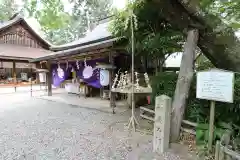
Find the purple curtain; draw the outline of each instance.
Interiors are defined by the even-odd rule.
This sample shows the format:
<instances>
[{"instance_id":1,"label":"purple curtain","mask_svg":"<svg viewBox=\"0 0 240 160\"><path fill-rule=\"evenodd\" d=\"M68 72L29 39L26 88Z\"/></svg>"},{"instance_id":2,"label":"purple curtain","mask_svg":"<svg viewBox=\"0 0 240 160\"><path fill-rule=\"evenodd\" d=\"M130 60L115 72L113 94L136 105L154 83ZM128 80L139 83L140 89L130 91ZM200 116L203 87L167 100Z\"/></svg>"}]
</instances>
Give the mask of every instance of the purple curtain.
<instances>
[{"instance_id":1,"label":"purple curtain","mask_svg":"<svg viewBox=\"0 0 240 160\"><path fill-rule=\"evenodd\" d=\"M77 76L90 86L97 88L101 88L101 86L99 78L100 69L95 68L97 62L103 62L101 63L107 62L107 59L99 59L95 60L91 60L87 61L87 65L91 66L94 69L93 74L89 79L84 79L83 75L84 65L84 61L79 61L79 69L77 69L76 63L69 63L68 68L67 70L66 68L66 64L61 64L60 66L64 71L64 77L62 78L58 76L57 71L58 65L53 65L53 73L52 71L53 77L53 85L56 87L60 86L61 83L70 77L72 73L71 72L71 71L73 67L76 72Z\"/></svg>"}]
</instances>

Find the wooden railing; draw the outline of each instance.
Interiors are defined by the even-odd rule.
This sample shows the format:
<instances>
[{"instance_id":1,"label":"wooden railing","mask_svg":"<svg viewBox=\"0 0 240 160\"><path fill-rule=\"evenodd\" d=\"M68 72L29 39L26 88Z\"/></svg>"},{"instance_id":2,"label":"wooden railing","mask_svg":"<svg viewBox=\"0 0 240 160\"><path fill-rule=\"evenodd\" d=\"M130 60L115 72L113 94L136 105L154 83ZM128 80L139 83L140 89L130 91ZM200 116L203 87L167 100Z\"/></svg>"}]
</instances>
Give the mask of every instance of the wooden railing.
<instances>
[{"instance_id":1,"label":"wooden railing","mask_svg":"<svg viewBox=\"0 0 240 160\"><path fill-rule=\"evenodd\" d=\"M217 141L215 151L215 160L240 160L240 154L237 152L232 150L226 146L222 145L221 142L222 141Z\"/></svg>"},{"instance_id":2,"label":"wooden railing","mask_svg":"<svg viewBox=\"0 0 240 160\"><path fill-rule=\"evenodd\" d=\"M141 106L140 109L140 117L154 122L155 111L151 109L150 110L150 106ZM196 132L194 128L198 127L197 126L197 123L191 122L187 120L183 120L182 123L183 124L181 128L182 131L193 134L194 135L196 135ZM148 115L147 115L143 113L148 113Z\"/></svg>"}]
</instances>

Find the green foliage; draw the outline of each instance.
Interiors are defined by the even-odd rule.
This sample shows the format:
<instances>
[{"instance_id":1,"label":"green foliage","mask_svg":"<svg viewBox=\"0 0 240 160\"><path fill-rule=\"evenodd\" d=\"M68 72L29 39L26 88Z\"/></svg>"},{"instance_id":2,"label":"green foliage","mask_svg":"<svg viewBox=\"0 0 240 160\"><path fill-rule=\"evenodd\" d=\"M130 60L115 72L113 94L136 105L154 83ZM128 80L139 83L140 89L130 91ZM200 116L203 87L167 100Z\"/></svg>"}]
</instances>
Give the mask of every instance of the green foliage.
<instances>
[{"instance_id":1,"label":"green foliage","mask_svg":"<svg viewBox=\"0 0 240 160\"><path fill-rule=\"evenodd\" d=\"M240 109L240 75L236 74L235 73L234 94L234 104L228 103L216 102L216 116L215 114L216 123L222 122L223 121L227 123L236 124L240 124L240 115L239 117ZM196 76L194 76L191 86L189 96L185 113L185 118L188 120L199 123L208 123L209 121L210 109L210 102L206 100L201 100L196 98ZM157 95L165 94L171 97L173 97L174 96L175 88L177 80L177 74L173 72L163 72L156 76L151 78L151 82L153 90L152 97L159 96Z\"/></svg>"},{"instance_id":2,"label":"green foliage","mask_svg":"<svg viewBox=\"0 0 240 160\"><path fill-rule=\"evenodd\" d=\"M0 0L0 21L3 20L1 21L6 20L8 20L12 15L16 13L18 9L17 10L17 6L14 2L14 0Z\"/></svg>"},{"instance_id":3,"label":"green foliage","mask_svg":"<svg viewBox=\"0 0 240 160\"><path fill-rule=\"evenodd\" d=\"M217 102L215 110L215 119L214 136L213 138L214 142L221 139L221 138L226 131L231 131L232 134L230 144L235 151L240 151L240 127L238 126L240 123L240 115L239 117L240 109L240 75L235 74L234 97L234 104L227 103L223 103ZM210 102L206 100L201 100L196 98L196 76L194 76L191 86L186 108L185 115L185 119L193 122L197 122L198 124L196 128L196 140L199 152L198 154L200 157L209 156L206 151L207 151L207 145L209 133L209 124L210 106ZM154 102L154 97L160 95L165 94L173 98L177 81L177 74L173 72L164 72L157 75L158 76L151 77L151 82L153 90L152 97L152 102ZM203 66L199 65L202 70Z\"/></svg>"},{"instance_id":4,"label":"green foliage","mask_svg":"<svg viewBox=\"0 0 240 160\"><path fill-rule=\"evenodd\" d=\"M203 11L208 14L212 14L212 18L208 20L213 22L219 18L216 17L218 17L228 25L234 29L239 29L240 27L240 1L238 0L214 0L216 1L208 0L201 0L200 2L200 6Z\"/></svg>"},{"instance_id":5,"label":"green foliage","mask_svg":"<svg viewBox=\"0 0 240 160\"><path fill-rule=\"evenodd\" d=\"M29 13L29 15L33 16L40 24L43 31L44 31L46 36L49 41L56 44L57 43L58 44L62 42L66 42L65 39L62 38L57 35L61 35L62 29L66 27L70 21L70 15L64 11L64 5L61 0L54 0L50 1L46 0L42 1L41 2L42 7L39 9L38 5L40 5L41 4L37 4L36 0L31 0L29 8L27 6ZM62 35L64 33L63 31Z\"/></svg>"},{"instance_id":6,"label":"green foliage","mask_svg":"<svg viewBox=\"0 0 240 160\"><path fill-rule=\"evenodd\" d=\"M207 141L208 143L209 133L209 124L207 123L199 123L196 128L196 139L197 145L206 145ZM225 125L228 127L222 126L221 126L217 124L214 129L213 141L221 140L221 138L226 131L226 129L231 130L233 130L232 126L227 124Z\"/></svg>"},{"instance_id":7,"label":"green foliage","mask_svg":"<svg viewBox=\"0 0 240 160\"><path fill-rule=\"evenodd\" d=\"M94 23L100 19L105 18L111 13L111 0L97 0L99 1L91 0L84 0L70 1L66 1L63 4L63 0L22 0L23 5L17 5L16 1L12 0L0 0L0 20L8 20L11 16L17 12L21 12L22 16L23 14L25 18L31 17L29 18L34 18L38 21L41 26L41 28L44 32L47 39L54 44L61 44L72 41L78 39L83 36L86 32L88 27L87 22L87 17L86 13L89 12L89 19L90 23ZM69 5L74 6L66 11L65 3Z\"/></svg>"},{"instance_id":8,"label":"green foliage","mask_svg":"<svg viewBox=\"0 0 240 160\"><path fill-rule=\"evenodd\" d=\"M111 4L112 6L112 1L110 0L69 0L69 1L73 6L72 11L70 24L67 28L66 30L70 33L70 38L74 40L81 38L86 32L88 28L88 22L89 20L90 24L96 23L98 20L103 19L111 15L112 11ZM88 16L87 18L87 14L88 12Z\"/></svg>"},{"instance_id":9,"label":"green foliage","mask_svg":"<svg viewBox=\"0 0 240 160\"><path fill-rule=\"evenodd\" d=\"M196 63L196 70L198 71L210 69L215 67L214 66L202 53L201 56L200 54L198 58L197 56Z\"/></svg>"},{"instance_id":10,"label":"green foliage","mask_svg":"<svg viewBox=\"0 0 240 160\"><path fill-rule=\"evenodd\" d=\"M126 26L126 22L129 16L129 10L133 10L135 16L134 17L138 19L134 20L135 24L135 35L135 44L136 56L147 55L149 59L155 60L157 58L162 59L162 65L164 62L166 57L165 56L170 54L174 52L182 51L182 47L180 43L183 37L181 33L176 31L159 13L157 7L150 3L146 1L142 0L143 1L137 1L133 4L128 6L125 10L119 11L115 11L114 14L115 15L109 28L113 35L117 37L124 37L128 43L127 42L126 48L128 52L131 47L131 33L129 30L125 30ZM136 26L136 21L138 22Z\"/></svg>"},{"instance_id":11,"label":"green foliage","mask_svg":"<svg viewBox=\"0 0 240 160\"><path fill-rule=\"evenodd\" d=\"M176 73L172 72L165 72L167 73L162 72L164 73L159 73L158 75L151 78L151 83L153 91L152 92L151 102L153 102L154 104L155 98L155 97L160 95L164 94L170 97L173 97L176 85L177 78L178 78Z\"/></svg>"}]
</instances>

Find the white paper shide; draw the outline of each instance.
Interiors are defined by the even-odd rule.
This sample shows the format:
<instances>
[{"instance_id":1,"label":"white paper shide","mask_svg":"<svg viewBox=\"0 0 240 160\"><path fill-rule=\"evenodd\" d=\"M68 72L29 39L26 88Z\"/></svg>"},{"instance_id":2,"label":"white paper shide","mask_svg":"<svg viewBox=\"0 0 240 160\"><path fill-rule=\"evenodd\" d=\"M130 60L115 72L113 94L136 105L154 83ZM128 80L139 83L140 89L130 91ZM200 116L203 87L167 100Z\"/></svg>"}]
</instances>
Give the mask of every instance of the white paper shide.
<instances>
[{"instance_id":1,"label":"white paper shide","mask_svg":"<svg viewBox=\"0 0 240 160\"><path fill-rule=\"evenodd\" d=\"M224 102L233 103L233 98L234 78L234 74L235 73L226 71L215 69L212 70L200 72L197 73L197 92L196 97L200 99L204 99L209 100Z\"/></svg>"}]
</instances>

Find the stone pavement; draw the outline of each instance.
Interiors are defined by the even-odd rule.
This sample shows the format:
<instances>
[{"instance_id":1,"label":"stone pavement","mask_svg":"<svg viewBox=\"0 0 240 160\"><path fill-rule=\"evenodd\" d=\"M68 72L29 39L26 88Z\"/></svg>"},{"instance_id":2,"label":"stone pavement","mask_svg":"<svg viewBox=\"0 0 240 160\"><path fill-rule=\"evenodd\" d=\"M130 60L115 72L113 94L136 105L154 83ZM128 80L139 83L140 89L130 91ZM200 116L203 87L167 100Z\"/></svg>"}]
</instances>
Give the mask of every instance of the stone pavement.
<instances>
[{"instance_id":1,"label":"stone pavement","mask_svg":"<svg viewBox=\"0 0 240 160\"><path fill-rule=\"evenodd\" d=\"M34 97L36 97L40 99L48 100L50 101L57 102L80 107L85 108L98 110L103 112L112 113L113 111L114 110L110 107L110 101L108 100L104 100L100 98L90 97L84 98L86 97L75 95L77 94L69 94L64 91L60 89L58 89L54 91L52 96L47 96L46 94L40 95L39 94ZM129 110L129 108L127 104L127 102L122 101L118 101L116 102L116 106L114 109L115 112L118 113L122 113L128 110Z\"/></svg>"},{"instance_id":2,"label":"stone pavement","mask_svg":"<svg viewBox=\"0 0 240 160\"><path fill-rule=\"evenodd\" d=\"M152 135L147 135L140 132L128 132L125 125L126 124L130 115L130 111L116 114L115 115L95 110L91 110L66 104L65 103L53 102L40 99L32 98L28 95L24 94L13 94L11 95L0 95L0 111L0 159L7 160L64 160L122 160L120 159L138 160L142 159L146 160L155 159L186 160L186 157L181 157L174 152L170 152L156 157L152 152Z\"/></svg>"},{"instance_id":3,"label":"stone pavement","mask_svg":"<svg viewBox=\"0 0 240 160\"><path fill-rule=\"evenodd\" d=\"M15 93L15 88L13 87L11 87L7 86L9 87L0 86L0 94L4 94ZM31 86L29 85L27 86L20 86L16 87L16 92L16 93L29 92L30 92L31 88ZM40 85L42 86L38 85L33 85L32 88L33 91L42 91L46 89L46 86L44 85ZM55 88L54 85L53 88Z\"/></svg>"}]
</instances>

